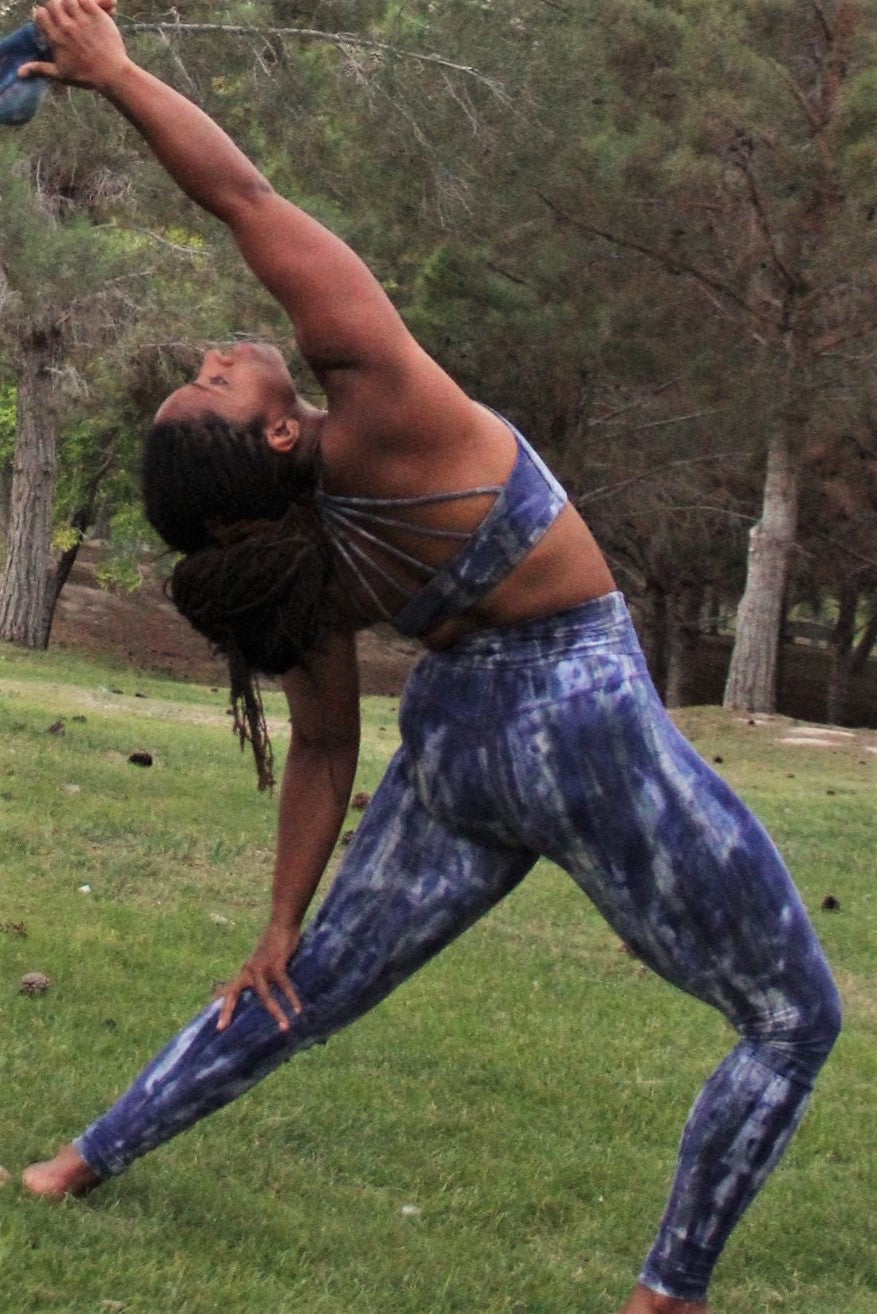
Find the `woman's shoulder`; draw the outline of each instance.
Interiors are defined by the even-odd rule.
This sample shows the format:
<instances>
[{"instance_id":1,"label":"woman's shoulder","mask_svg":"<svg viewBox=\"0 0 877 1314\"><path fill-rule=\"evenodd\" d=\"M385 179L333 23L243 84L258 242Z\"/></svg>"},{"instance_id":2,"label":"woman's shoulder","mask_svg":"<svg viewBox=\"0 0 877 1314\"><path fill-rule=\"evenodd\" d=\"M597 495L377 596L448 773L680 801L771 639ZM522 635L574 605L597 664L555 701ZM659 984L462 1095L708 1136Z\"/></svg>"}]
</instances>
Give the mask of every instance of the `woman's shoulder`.
<instances>
[{"instance_id":1,"label":"woman's shoulder","mask_svg":"<svg viewBox=\"0 0 877 1314\"><path fill-rule=\"evenodd\" d=\"M374 413L361 414L354 409L334 414L330 408L320 434L321 461L325 490L350 496L381 497L410 497L442 490L504 483L514 464L518 448L515 430L495 412L461 394L463 401L426 411L400 401L396 411L388 411L385 426L376 425Z\"/></svg>"}]
</instances>

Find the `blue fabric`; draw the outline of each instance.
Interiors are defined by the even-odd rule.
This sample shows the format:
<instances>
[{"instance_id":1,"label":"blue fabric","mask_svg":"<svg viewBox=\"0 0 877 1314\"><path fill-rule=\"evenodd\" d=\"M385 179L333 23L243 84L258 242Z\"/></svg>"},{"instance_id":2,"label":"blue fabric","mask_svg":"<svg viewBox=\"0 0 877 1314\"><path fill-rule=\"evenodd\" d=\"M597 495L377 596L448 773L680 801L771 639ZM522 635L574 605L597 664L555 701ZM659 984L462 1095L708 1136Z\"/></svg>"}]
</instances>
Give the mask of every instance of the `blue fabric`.
<instances>
[{"instance_id":1,"label":"blue fabric","mask_svg":"<svg viewBox=\"0 0 877 1314\"><path fill-rule=\"evenodd\" d=\"M295 1052L326 1038L375 1004L515 887L541 853L566 869L618 934L650 967L684 991L720 1010L739 1034L739 1042L705 1085L686 1124L668 1206L640 1280L677 1299L703 1300L714 1264L733 1226L785 1148L839 1027L839 1000L816 937L778 853L759 823L674 728L654 691L622 598L614 593L564 614L506 629L473 632L445 651L425 654L410 677L400 710L402 743L361 822L333 883L289 967L304 1010L283 1034L251 994L244 995L227 1032L215 1031L219 1004L211 1004L149 1065L123 1097L76 1142L82 1156L101 1176L122 1172L135 1158L238 1095Z\"/></svg>"},{"instance_id":2,"label":"blue fabric","mask_svg":"<svg viewBox=\"0 0 877 1314\"><path fill-rule=\"evenodd\" d=\"M11 126L20 126L30 121L38 110L50 84L50 79L42 77L18 78L18 70L23 64L33 61L44 61L50 54L50 48L39 32L34 23L26 23L0 42L0 124Z\"/></svg>"},{"instance_id":3,"label":"blue fabric","mask_svg":"<svg viewBox=\"0 0 877 1314\"><path fill-rule=\"evenodd\" d=\"M513 426L509 425L517 442L517 457L511 473L487 515L462 549L409 600L392 619L392 625L401 634L412 637L424 634L466 611L503 580L541 538L554 522L567 500L565 491L529 443Z\"/></svg>"},{"instance_id":4,"label":"blue fabric","mask_svg":"<svg viewBox=\"0 0 877 1314\"><path fill-rule=\"evenodd\" d=\"M469 609L507 576L548 530L567 501L567 494L532 447L508 421L504 420L518 443L515 463L506 484L407 498L346 497L318 492L317 501L328 535L351 574L385 619L400 633L409 637L423 635ZM496 500L473 534L422 526L399 514L409 507L447 502L493 493ZM411 534L464 540L462 547L439 571L391 545L380 533L382 527L401 525ZM381 557L402 562L426 581L413 595L379 564ZM396 611L382 600L381 590L389 586L391 594L410 595Z\"/></svg>"}]
</instances>

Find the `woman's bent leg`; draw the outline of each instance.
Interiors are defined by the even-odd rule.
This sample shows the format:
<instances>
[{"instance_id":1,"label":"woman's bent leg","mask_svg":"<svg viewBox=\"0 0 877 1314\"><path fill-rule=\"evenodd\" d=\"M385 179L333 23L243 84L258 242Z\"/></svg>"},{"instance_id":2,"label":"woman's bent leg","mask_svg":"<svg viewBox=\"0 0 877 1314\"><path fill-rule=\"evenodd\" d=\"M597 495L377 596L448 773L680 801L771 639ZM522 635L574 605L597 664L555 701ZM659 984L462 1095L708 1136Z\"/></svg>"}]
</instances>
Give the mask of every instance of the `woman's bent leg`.
<instances>
[{"instance_id":1,"label":"woman's bent leg","mask_svg":"<svg viewBox=\"0 0 877 1314\"><path fill-rule=\"evenodd\" d=\"M502 631L476 632L421 665L418 684L402 710L424 798L473 830L543 853L571 873L628 947L668 981L722 1011L742 1040L708 1083L687 1125L670 1202L643 1276L654 1297L636 1295L630 1309L703 1302L713 1265L732 1228L776 1161L800 1119L807 1093L838 1032L839 1008L836 991L806 912L775 847L751 813L680 735L659 703L620 596L610 595L573 612Z\"/></svg>"},{"instance_id":2,"label":"woman's bent leg","mask_svg":"<svg viewBox=\"0 0 877 1314\"><path fill-rule=\"evenodd\" d=\"M566 855L555 854L593 898L615 929L643 960L675 985L720 1009L742 1038L703 1088L685 1127L669 1203L639 1281L646 1287L678 1300L703 1301L714 1266L730 1233L780 1157L801 1118L815 1078L841 1026L839 1000L817 938L778 852L761 826L729 788L705 764L670 723L648 681L633 681L612 701L611 723L590 726L587 772L600 786L580 801L579 824Z\"/></svg>"},{"instance_id":3,"label":"woman's bent leg","mask_svg":"<svg viewBox=\"0 0 877 1314\"><path fill-rule=\"evenodd\" d=\"M811 1088L796 1076L785 1076L767 1066L759 1046L743 1040L706 1082L692 1110L683 1133L673 1185L660 1229L640 1275L641 1284L661 1293L692 1301L704 1299L714 1266L732 1230L783 1153L804 1112Z\"/></svg>"},{"instance_id":4,"label":"woman's bent leg","mask_svg":"<svg viewBox=\"0 0 877 1314\"><path fill-rule=\"evenodd\" d=\"M479 844L453 833L425 812L410 784L402 755L397 755L372 799L321 908L305 932L289 971L303 1010L297 1016L278 995L291 1027L283 1033L251 992L244 993L227 1030L217 1032L218 1001L204 1010L149 1064L123 1096L73 1143L87 1164L100 1177L122 1173L132 1161L235 1098L298 1051L319 1042L372 1007L513 888L531 867L535 856L525 849Z\"/></svg>"}]
</instances>

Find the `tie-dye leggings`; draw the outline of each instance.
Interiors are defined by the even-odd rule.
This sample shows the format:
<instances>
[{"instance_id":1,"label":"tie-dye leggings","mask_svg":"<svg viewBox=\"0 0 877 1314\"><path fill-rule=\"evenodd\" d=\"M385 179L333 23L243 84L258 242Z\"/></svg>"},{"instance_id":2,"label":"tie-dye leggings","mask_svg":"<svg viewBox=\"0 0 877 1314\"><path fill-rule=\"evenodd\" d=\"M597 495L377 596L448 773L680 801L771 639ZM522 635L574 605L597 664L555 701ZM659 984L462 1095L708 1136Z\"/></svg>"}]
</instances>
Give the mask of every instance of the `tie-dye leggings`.
<instances>
[{"instance_id":1,"label":"tie-dye leggings","mask_svg":"<svg viewBox=\"0 0 877 1314\"><path fill-rule=\"evenodd\" d=\"M158 1055L114 1106L75 1143L88 1164L102 1177L122 1172L131 1161L234 1098L290 1056L362 1015L515 887L541 854L567 870L626 944L649 966L678 987L717 1008L737 1029L741 1040L705 1084L685 1127L669 1204L639 1280L655 1290L685 1300L703 1299L714 1264L732 1228L780 1156L803 1112L810 1088L840 1028L837 993L798 895L772 843L753 817L672 726L653 688L621 596L612 594L559 616L506 629L476 632L444 652L424 655L408 682L400 713L402 744L364 815L326 898L304 935L289 971L304 1009L284 1034L251 994L245 994L227 1031L216 1032L217 1003L209 1006Z\"/></svg>"}]
</instances>

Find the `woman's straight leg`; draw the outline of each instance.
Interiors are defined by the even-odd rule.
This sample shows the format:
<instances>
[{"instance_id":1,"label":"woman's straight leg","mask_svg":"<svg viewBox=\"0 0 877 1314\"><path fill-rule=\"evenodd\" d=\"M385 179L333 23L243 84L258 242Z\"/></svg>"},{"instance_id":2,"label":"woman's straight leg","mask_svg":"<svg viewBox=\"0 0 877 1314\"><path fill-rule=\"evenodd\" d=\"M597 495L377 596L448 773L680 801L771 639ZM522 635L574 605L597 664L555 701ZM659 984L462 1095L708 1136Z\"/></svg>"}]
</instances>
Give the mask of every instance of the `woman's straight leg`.
<instances>
[{"instance_id":1,"label":"woman's straight leg","mask_svg":"<svg viewBox=\"0 0 877 1314\"><path fill-rule=\"evenodd\" d=\"M245 992L226 1031L216 1031L220 1002L212 1003L171 1041L105 1115L92 1124L74 1144L89 1167L101 1177L121 1173L135 1159L238 1096L295 1053L321 1041L367 1011L518 884L535 859L526 849L477 843L450 832L426 812L409 783L403 753L399 753L368 806L331 887L290 964L290 976L303 1009L297 1016L278 994L277 999L289 1019L289 1030L283 1033L251 992Z\"/></svg>"}]
</instances>

